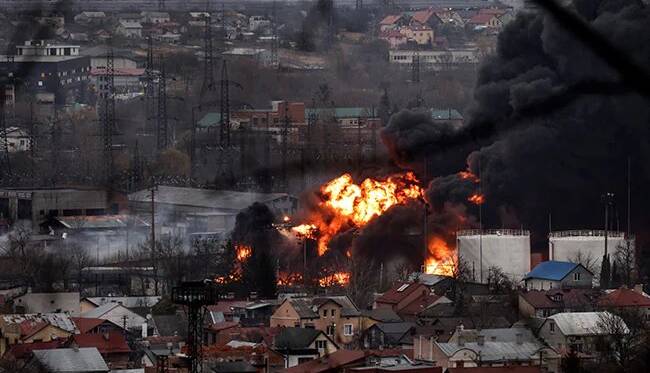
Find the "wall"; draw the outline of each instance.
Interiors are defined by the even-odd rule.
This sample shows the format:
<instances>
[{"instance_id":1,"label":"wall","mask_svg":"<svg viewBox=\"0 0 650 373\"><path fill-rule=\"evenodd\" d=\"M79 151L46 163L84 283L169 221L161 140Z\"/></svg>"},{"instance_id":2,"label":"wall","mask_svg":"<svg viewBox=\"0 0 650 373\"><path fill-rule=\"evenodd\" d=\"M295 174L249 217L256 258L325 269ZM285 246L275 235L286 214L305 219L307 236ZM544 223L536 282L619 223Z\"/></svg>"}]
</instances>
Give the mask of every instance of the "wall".
<instances>
[{"instance_id":1,"label":"wall","mask_svg":"<svg viewBox=\"0 0 650 373\"><path fill-rule=\"evenodd\" d=\"M289 301L284 301L278 308L270 318L270 327L293 327L300 323L300 318L298 314L292 306Z\"/></svg>"},{"instance_id":2,"label":"wall","mask_svg":"<svg viewBox=\"0 0 650 373\"><path fill-rule=\"evenodd\" d=\"M470 269L474 268L476 275L475 281L479 282L481 278L480 274L481 270L481 249L483 262L482 269L483 275L482 277L483 283L487 283L489 267L493 266L500 267L504 273L517 282L521 280L530 270L530 236L523 231L514 231L522 234L506 234L506 232L498 234L491 231L487 234L479 235L478 232L471 231L466 234L459 232L457 240L457 248L459 256L467 263Z\"/></svg>"}]
</instances>

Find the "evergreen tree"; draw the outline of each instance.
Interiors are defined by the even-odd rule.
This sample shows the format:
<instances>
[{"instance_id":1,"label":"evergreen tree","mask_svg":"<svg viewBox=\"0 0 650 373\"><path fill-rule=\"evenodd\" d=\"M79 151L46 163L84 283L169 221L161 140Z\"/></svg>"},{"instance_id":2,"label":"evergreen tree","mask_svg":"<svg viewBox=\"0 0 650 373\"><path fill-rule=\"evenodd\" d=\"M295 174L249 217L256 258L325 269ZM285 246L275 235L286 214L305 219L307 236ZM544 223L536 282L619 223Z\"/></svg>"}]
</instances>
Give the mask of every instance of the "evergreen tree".
<instances>
[{"instance_id":1,"label":"evergreen tree","mask_svg":"<svg viewBox=\"0 0 650 373\"><path fill-rule=\"evenodd\" d=\"M580 373L582 370L580 365L580 359L575 350L571 348L567 355L562 358L561 363L561 368L562 372L567 373Z\"/></svg>"},{"instance_id":2,"label":"evergreen tree","mask_svg":"<svg viewBox=\"0 0 650 373\"><path fill-rule=\"evenodd\" d=\"M611 276L610 287L613 288L619 288L621 285L621 277L618 270L617 262L615 259L612 263L611 270Z\"/></svg>"},{"instance_id":3,"label":"evergreen tree","mask_svg":"<svg viewBox=\"0 0 650 373\"><path fill-rule=\"evenodd\" d=\"M610 288L610 281L611 277L610 274L611 268L609 259L609 255L604 255L603 257L600 274L600 286L602 289L606 289Z\"/></svg>"}]
</instances>

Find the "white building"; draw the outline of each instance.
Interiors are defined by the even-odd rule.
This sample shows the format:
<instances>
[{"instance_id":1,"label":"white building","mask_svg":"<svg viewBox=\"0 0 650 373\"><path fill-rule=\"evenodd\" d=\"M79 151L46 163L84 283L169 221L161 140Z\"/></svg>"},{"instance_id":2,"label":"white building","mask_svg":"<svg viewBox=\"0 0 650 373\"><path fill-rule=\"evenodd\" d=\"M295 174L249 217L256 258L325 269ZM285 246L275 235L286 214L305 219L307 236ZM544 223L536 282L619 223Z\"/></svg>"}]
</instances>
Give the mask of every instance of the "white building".
<instances>
[{"instance_id":1,"label":"white building","mask_svg":"<svg viewBox=\"0 0 650 373\"><path fill-rule=\"evenodd\" d=\"M169 13L165 12L159 12L151 11L153 12L145 11L144 11L140 13L142 17L144 22L147 23L157 24L160 23L167 23L171 21L171 18Z\"/></svg>"},{"instance_id":2,"label":"white building","mask_svg":"<svg viewBox=\"0 0 650 373\"><path fill-rule=\"evenodd\" d=\"M11 153L21 152L30 150L31 144L29 134L26 130L18 127L9 127L6 129L7 133L7 139L8 151ZM4 144L0 144L0 149L2 148Z\"/></svg>"},{"instance_id":3,"label":"white building","mask_svg":"<svg viewBox=\"0 0 650 373\"><path fill-rule=\"evenodd\" d=\"M16 45L16 55L19 56L79 56L80 46L78 45L56 44L51 44L51 42L47 40L29 40L24 42L24 45Z\"/></svg>"},{"instance_id":4,"label":"white building","mask_svg":"<svg viewBox=\"0 0 650 373\"><path fill-rule=\"evenodd\" d=\"M455 49L435 51L396 50L389 50L389 62L392 63L406 66L410 66L413 62L415 55L419 56L420 66L425 69L440 70L450 69L464 65L475 65L479 63L479 58L480 54L478 49L474 48L470 49Z\"/></svg>"},{"instance_id":5,"label":"white building","mask_svg":"<svg viewBox=\"0 0 650 373\"><path fill-rule=\"evenodd\" d=\"M118 26L116 30L117 33L128 38L138 38L142 37L142 26L140 22L134 21L124 20L120 20Z\"/></svg>"},{"instance_id":6,"label":"white building","mask_svg":"<svg viewBox=\"0 0 650 373\"><path fill-rule=\"evenodd\" d=\"M270 20L262 16L251 16L249 19L249 28L248 26L249 31L253 31L254 32L265 29L270 28L271 24Z\"/></svg>"}]
</instances>

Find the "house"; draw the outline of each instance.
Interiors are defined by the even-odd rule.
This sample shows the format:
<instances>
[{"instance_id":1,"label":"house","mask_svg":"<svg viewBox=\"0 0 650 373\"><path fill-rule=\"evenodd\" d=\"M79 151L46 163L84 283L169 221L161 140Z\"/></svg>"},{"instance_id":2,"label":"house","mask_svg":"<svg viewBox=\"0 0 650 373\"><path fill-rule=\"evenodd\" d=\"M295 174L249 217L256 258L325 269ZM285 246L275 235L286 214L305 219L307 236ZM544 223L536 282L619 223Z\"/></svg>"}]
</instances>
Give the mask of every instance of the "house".
<instances>
[{"instance_id":1,"label":"house","mask_svg":"<svg viewBox=\"0 0 650 373\"><path fill-rule=\"evenodd\" d=\"M85 24L98 23L103 22L106 18L106 13L99 11L85 11L78 14L74 16L74 22L78 24Z\"/></svg>"},{"instance_id":2,"label":"house","mask_svg":"<svg viewBox=\"0 0 650 373\"><path fill-rule=\"evenodd\" d=\"M253 16L249 17L249 23L248 27L249 31L255 32L267 29L271 27L271 20L263 16L262 16L256 15L258 16Z\"/></svg>"},{"instance_id":3,"label":"house","mask_svg":"<svg viewBox=\"0 0 650 373\"><path fill-rule=\"evenodd\" d=\"M431 118L434 123L451 123L458 128L462 127L464 120L463 116L458 110L450 108L446 109L430 108Z\"/></svg>"},{"instance_id":4,"label":"house","mask_svg":"<svg viewBox=\"0 0 650 373\"><path fill-rule=\"evenodd\" d=\"M373 309L369 309L363 310L361 312L362 321L361 319L361 330L366 330L375 324L380 323L394 323L403 321L392 309L388 308L377 308Z\"/></svg>"},{"instance_id":5,"label":"house","mask_svg":"<svg viewBox=\"0 0 650 373\"><path fill-rule=\"evenodd\" d=\"M546 261L539 264L530 272L524 277L525 288L529 290L546 290L554 288L588 288L592 287L593 278L593 274L580 263L576 263L557 261Z\"/></svg>"},{"instance_id":6,"label":"house","mask_svg":"<svg viewBox=\"0 0 650 373\"><path fill-rule=\"evenodd\" d=\"M146 319L122 305L117 303L107 303L92 310L82 313L80 317L87 318L99 318L108 320L117 325L124 325L127 330L140 330L146 322Z\"/></svg>"},{"instance_id":7,"label":"house","mask_svg":"<svg viewBox=\"0 0 650 373\"><path fill-rule=\"evenodd\" d=\"M125 37L130 38L142 38L142 31L143 27L141 23L137 21L125 20L120 20L116 29L116 33Z\"/></svg>"},{"instance_id":8,"label":"house","mask_svg":"<svg viewBox=\"0 0 650 373\"><path fill-rule=\"evenodd\" d=\"M65 293L28 293L14 299L14 307L16 313L66 313L74 317L79 316L80 312L79 292L67 292Z\"/></svg>"},{"instance_id":9,"label":"house","mask_svg":"<svg viewBox=\"0 0 650 373\"><path fill-rule=\"evenodd\" d=\"M567 312L577 312L594 311L596 303L601 294L599 290L590 289L568 288L560 289L557 288L548 290L537 290L521 291L518 296L518 307L520 316L526 318L545 318L556 313Z\"/></svg>"},{"instance_id":10,"label":"house","mask_svg":"<svg viewBox=\"0 0 650 373\"><path fill-rule=\"evenodd\" d=\"M396 312L403 320L414 321L419 313L432 306L438 304L451 302L448 298L432 293L429 287L419 282L399 282L375 300L374 308L389 308Z\"/></svg>"},{"instance_id":11,"label":"house","mask_svg":"<svg viewBox=\"0 0 650 373\"><path fill-rule=\"evenodd\" d=\"M379 32L378 38L383 40L388 43L390 49L397 49L401 46L407 44L408 38L406 34L401 32L396 29L387 29Z\"/></svg>"},{"instance_id":12,"label":"house","mask_svg":"<svg viewBox=\"0 0 650 373\"><path fill-rule=\"evenodd\" d=\"M650 321L650 297L643 292L642 285L638 285L633 289L629 289L624 286L620 288L607 293L598 301L598 306L602 309L612 311L617 311L617 313L638 313L646 322Z\"/></svg>"},{"instance_id":13,"label":"house","mask_svg":"<svg viewBox=\"0 0 650 373\"><path fill-rule=\"evenodd\" d=\"M538 334L548 345L561 353L565 353L572 349L587 356L596 354L597 350L597 343L600 337L606 337L615 332L628 333L627 327L621 318L608 312L572 312L570 313L559 313L546 318L539 330ZM613 330L612 326L616 326L617 330Z\"/></svg>"},{"instance_id":14,"label":"house","mask_svg":"<svg viewBox=\"0 0 650 373\"><path fill-rule=\"evenodd\" d=\"M367 359L367 354L365 351L357 350L339 350L331 354L309 361L303 363L286 370L286 373L335 373L344 372L351 368L356 367L364 366Z\"/></svg>"},{"instance_id":15,"label":"house","mask_svg":"<svg viewBox=\"0 0 650 373\"><path fill-rule=\"evenodd\" d=\"M143 22L153 24L167 23L171 21L170 14L166 12L148 11L144 11L140 13L143 20Z\"/></svg>"},{"instance_id":16,"label":"house","mask_svg":"<svg viewBox=\"0 0 650 373\"><path fill-rule=\"evenodd\" d=\"M434 32L432 28L426 25L415 23L400 29L400 32L404 34L408 39L418 45L423 46L431 46L434 40Z\"/></svg>"},{"instance_id":17,"label":"house","mask_svg":"<svg viewBox=\"0 0 650 373\"><path fill-rule=\"evenodd\" d=\"M45 314L12 314L0 315L0 357L4 354L10 346L23 343L44 342L60 339L65 339L77 332L75 325L69 315L61 313L49 313Z\"/></svg>"},{"instance_id":18,"label":"house","mask_svg":"<svg viewBox=\"0 0 650 373\"><path fill-rule=\"evenodd\" d=\"M25 129L19 127L11 126L12 127L7 127L4 131L0 131L0 138L4 137L1 133L6 131L6 140L7 138L8 152L13 153L27 151L31 149L31 143L29 132Z\"/></svg>"},{"instance_id":19,"label":"house","mask_svg":"<svg viewBox=\"0 0 650 373\"><path fill-rule=\"evenodd\" d=\"M406 345L410 345L413 343L412 339L416 329L415 324L410 322L399 322L397 323L376 323L363 332L362 341L363 339L363 347L373 349L396 348Z\"/></svg>"},{"instance_id":20,"label":"house","mask_svg":"<svg viewBox=\"0 0 650 373\"><path fill-rule=\"evenodd\" d=\"M446 368L503 366L505 364L514 365L540 365L550 372L559 372L556 368L558 364L558 355L553 349L536 340L526 340L522 338L505 342L487 340L483 335L479 334L474 342L466 342L462 336L455 342L444 343L435 341L433 338L420 340L415 357L425 361L435 361L437 366Z\"/></svg>"},{"instance_id":21,"label":"house","mask_svg":"<svg viewBox=\"0 0 650 373\"><path fill-rule=\"evenodd\" d=\"M399 14L400 15L389 15L387 16L379 22L379 28L381 32L385 31L389 29L395 29L401 26L407 25L408 21L403 15Z\"/></svg>"},{"instance_id":22,"label":"house","mask_svg":"<svg viewBox=\"0 0 650 373\"><path fill-rule=\"evenodd\" d=\"M411 19L410 21L411 25L417 25L426 26L429 28L433 29L439 26L443 22L439 17L439 11L432 7L416 11L411 14Z\"/></svg>"},{"instance_id":23,"label":"house","mask_svg":"<svg viewBox=\"0 0 650 373\"><path fill-rule=\"evenodd\" d=\"M132 350L127 343L123 333L114 331L100 334L85 334L73 335L69 344L73 348L81 349L84 348L96 348L99 352L104 360L111 369L122 369L127 368L129 360L129 356Z\"/></svg>"},{"instance_id":24,"label":"house","mask_svg":"<svg viewBox=\"0 0 650 373\"><path fill-rule=\"evenodd\" d=\"M108 320L96 318L91 318L73 317L72 320L80 334L102 334L110 332L124 332L123 327L112 322Z\"/></svg>"},{"instance_id":25,"label":"house","mask_svg":"<svg viewBox=\"0 0 650 373\"><path fill-rule=\"evenodd\" d=\"M310 328L287 327L281 329L280 333L276 336L273 348L284 356L285 362L285 368L290 368L310 360L334 353L339 349L336 343L322 331Z\"/></svg>"},{"instance_id":26,"label":"house","mask_svg":"<svg viewBox=\"0 0 650 373\"><path fill-rule=\"evenodd\" d=\"M81 300L81 314L108 303L120 304L127 308L134 310L148 310L155 305L161 300L162 296L127 296L123 297L108 296L104 297L86 297Z\"/></svg>"},{"instance_id":27,"label":"house","mask_svg":"<svg viewBox=\"0 0 650 373\"><path fill-rule=\"evenodd\" d=\"M480 13L470 18L467 24L471 26L476 30L481 29L499 29L504 25L497 15L488 13Z\"/></svg>"},{"instance_id":28,"label":"house","mask_svg":"<svg viewBox=\"0 0 650 373\"><path fill-rule=\"evenodd\" d=\"M48 372L57 373L108 373L110 370L97 348L72 348L41 350L33 350L33 365Z\"/></svg>"},{"instance_id":29,"label":"house","mask_svg":"<svg viewBox=\"0 0 650 373\"><path fill-rule=\"evenodd\" d=\"M270 318L270 327L291 327L314 328L324 333L338 343L351 344L361 331L361 312L348 296L330 296L328 297L302 298L293 298L285 299Z\"/></svg>"},{"instance_id":30,"label":"house","mask_svg":"<svg viewBox=\"0 0 650 373\"><path fill-rule=\"evenodd\" d=\"M532 343L539 342L533 334L531 330L523 327L499 328L473 329L467 329L463 327L458 327L454 333L449 339L448 342L455 343L462 339L466 342L478 342L481 338L485 341L500 342L530 342Z\"/></svg>"}]
</instances>

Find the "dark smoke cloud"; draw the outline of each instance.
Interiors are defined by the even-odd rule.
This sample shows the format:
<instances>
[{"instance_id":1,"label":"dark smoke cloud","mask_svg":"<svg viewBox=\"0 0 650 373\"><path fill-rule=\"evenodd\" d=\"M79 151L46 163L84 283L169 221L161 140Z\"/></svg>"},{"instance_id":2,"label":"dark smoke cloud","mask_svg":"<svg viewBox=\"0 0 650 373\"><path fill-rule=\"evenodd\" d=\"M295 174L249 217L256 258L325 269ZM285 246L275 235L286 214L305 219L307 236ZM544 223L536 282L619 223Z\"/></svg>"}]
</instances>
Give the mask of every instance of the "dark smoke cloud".
<instances>
[{"instance_id":1,"label":"dark smoke cloud","mask_svg":"<svg viewBox=\"0 0 650 373\"><path fill-rule=\"evenodd\" d=\"M522 227L533 229L534 246L541 247L548 228L548 214L553 213L553 229L600 228L604 225L600 194L613 191L617 196L614 223L624 229L627 159L632 159L633 185L632 229L638 234L644 234L649 222L642 208L650 202L642 187L650 181L650 167L647 163L650 155L650 102L619 79L621 75L546 15L521 15L505 28L499 37L497 53L482 65L475 91L475 104L468 110L467 121L462 128L432 123L427 117L405 111L393 117L382 135L397 163L407 168L417 168L426 153L430 160L455 149L464 152L468 168L478 175L480 162L481 186L487 200L483 207L484 227ZM578 1L577 9L593 28L629 54L628 58L643 66L650 66L650 11L635 1ZM433 179L428 194L433 204L449 201L461 203L474 186L452 175ZM430 174L445 175L451 172L441 172L430 161L428 169ZM447 163L461 170L466 166L452 157Z\"/></svg>"}]
</instances>

